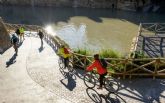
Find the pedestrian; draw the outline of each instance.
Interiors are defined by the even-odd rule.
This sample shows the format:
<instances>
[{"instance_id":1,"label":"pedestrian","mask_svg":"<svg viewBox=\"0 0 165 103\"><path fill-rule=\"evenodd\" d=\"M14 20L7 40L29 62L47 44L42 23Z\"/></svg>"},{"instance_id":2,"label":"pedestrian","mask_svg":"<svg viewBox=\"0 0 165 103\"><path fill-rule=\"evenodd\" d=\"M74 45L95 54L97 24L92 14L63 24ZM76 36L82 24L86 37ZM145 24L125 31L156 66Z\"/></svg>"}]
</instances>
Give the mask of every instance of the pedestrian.
<instances>
[{"instance_id":1,"label":"pedestrian","mask_svg":"<svg viewBox=\"0 0 165 103\"><path fill-rule=\"evenodd\" d=\"M114 10L115 6L113 2L112 5L112 10Z\"/></svg>"},{"instance_id":2,"label":"pedestrian","mask_svg":"<svg viewBox=\"0 0 165 103\"><path fill-rule=\"evenodd\" d=\"M15 32L16 33L18 38L20 37L20 31L18 27Z\"/></svg>"},{"instance_id":3,"label":"pedestrian","mask_svg":"<svg viewBox=\"0 0 165 103\"><path fill-rule=\"evenodd\" d=\"M17 56L18 50L18 42L19 40L16 34L17 33L13 33L11 37L11 44L12 44L16 54Z\"/></svg>"},{"instance_id":4,"label":"pedestrian","mask_svg":"<svg viewBox=\"0 0 165 103\"><path fill-rule=\"evenodd\" d=\"M38 33L38 34L40 38L41 42L41 47L43 47L43 39L44 35L42 31L40 29Z\"/></svg>"},{"instance_id":5,"label":"pedestrian","mask_svg":"<svg viewBox=\"0 0 165 103\"><path fill-rule=\"evenodd\" d=\"M24 28L22 27L19 28L20 34L20 41L22 42L24 38L25 41L24 32Z\"/></svg>"}]
</instances>

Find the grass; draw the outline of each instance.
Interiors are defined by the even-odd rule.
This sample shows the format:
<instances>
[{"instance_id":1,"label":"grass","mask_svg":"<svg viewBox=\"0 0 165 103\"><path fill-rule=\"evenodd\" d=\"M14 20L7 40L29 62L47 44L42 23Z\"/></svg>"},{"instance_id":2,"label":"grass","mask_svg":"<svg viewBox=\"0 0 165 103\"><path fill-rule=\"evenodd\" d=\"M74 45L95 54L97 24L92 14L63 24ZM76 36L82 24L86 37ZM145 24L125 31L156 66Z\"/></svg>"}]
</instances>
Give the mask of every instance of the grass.
<instances>
[{"instance_id":1,"label":"grass","mask_svg":"<svg viewBox=\"0 0 165 103\"><path fill-rule=\"evenodd\" d=\"M136 58L147 58L149 57L145 55L143 51L136 51L132 53L131 52L131 57Z\"/></svg>"},{"instance_id":2,"label":"grass","mask_svg":"<svg viewBox=\"0 0 165 103\"><path fill-rule=\"evenodd\" d=\"M115 51L110 49L107 50L103 49L105 50L101 50L99 54L101 58L120 58L121 57L119 53ZM93 56L92 53L93 55L92 51L85 49L81 49L79 48L74 50L75 53L80 53L78 54L84 55Z\"/></svg>"},{"instance_id":3,"label":"grass","mask_svg":"<svg viewBox=\"0 0 165 103\"><path fill-rule=\"evenodd\" d=\"M114 60L110 59L112 60L108 60L106 61L112 64L118 64L115 67L109 66L107 68L108 71L112 73L120 73L124 72L124 68L127 68L127 71L137 67L131 64L131 62L126 64L124 63L119 63L122 61L118 60L120 61L116 60ZM100 54L100 58L123 58L119 53L112 50L101 50L99 54ZM75 52L83 55L92 56L92 58L88 58L93 61L93 53L91 51L84 49L76 49ZM138 51L140 52L136 52L133 54L134 58L138 58L141 59L146 58L148 57L143 54L145 53ZM140 66L145 64L151 62L150 60L148 61L132 61L132 63L133 63ZM155 68L155 64L152 64L148 66L145 66L145 68L149 68L149 70L154 70ZM80 65L82 64L79 62L81 61L83 64L84 62L84 60L82 56L77 57L81 60L75 63L77 64ZM139 69L135 71L133 71L140 74L141 73L147 73L143 70ZM165 64L161 64L159 69L164 69L165 65ZM88 61L86 61L86 64L88 65L91 63ZM84 69L84 68L77 66L75 67L79 68ZM78 59L74 58L75 61Z\"/></svg>"},{"instance_id":4,"label":"grass","mask_svg":"<svg viewBox=\"0 0 165 103\"><path fill-rule=\"evenodd\" d=\"M100 53L100 57L103 58L120 58L120 54L117 52L111 49L106 49L108 50L103 49L105 50L101 50Z\"/></svg>"},{"instance_id":5,"label":"grass","mask_svg":"<svg viewBox=\"0 0 165 103\"><path fill-rule=\"evenodd\" d=\"M119 53L116 52L110 49L106 50L101 50L99 54L100 54L100 58L120 58L120 57ZM91 56L93 57L93 53L89 50L85 49L83 49L77 48L79 49L75 49L74 52L82 55ZM113 68L109 67L107 67L109 71L113 72L114 74L115 70ZM115 64L117 62L115 61L107 61ZM80 61L79 62L76 62L76 64L80 65L81 64ZM87 65L90 64L88 60L86 63ZM83 60L81 59L84 57L81 57L80 55L79 59ZM90 58L90 60L93 60L93 58ZM76 60L75 57L74 60ZM84 61L81 61L81 63L82 62Z\"/></svg>"},{"instance_id":6,"label":"grass","mask_svg":"<svg viewBox=\"0 0 165 103\"><path fill-rule=\"evenodd\" d=\"M74 52L75 53L77 53L83 55L90 55L90 51L86 49L82 49L78 48L79 49L75 49Z\"/></svg>"}]
</instances>

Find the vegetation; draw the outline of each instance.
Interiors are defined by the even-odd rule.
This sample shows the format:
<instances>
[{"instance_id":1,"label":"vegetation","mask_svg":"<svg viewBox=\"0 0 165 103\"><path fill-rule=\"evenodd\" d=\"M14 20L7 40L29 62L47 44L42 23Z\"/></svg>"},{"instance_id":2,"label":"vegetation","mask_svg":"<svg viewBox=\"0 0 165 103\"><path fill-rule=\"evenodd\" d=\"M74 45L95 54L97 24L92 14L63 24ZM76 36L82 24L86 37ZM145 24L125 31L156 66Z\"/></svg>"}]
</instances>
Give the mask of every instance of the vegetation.
<instances>
[{"instance_id":1,"label":"vegetation","mask_svg":"<svg viewBox=\"0 0 165 103\"><path fill-rule=\"evenodd\" d=\"M120 57L119 53L111 49L106 49L108 50L101 50L100 55L101 58L119 58Z\"/></svg>"},{"instance_id":2,"label":"vegetation","mask_svg":"<svg viewBox=\"0 0 165 103\"><path fill-rule=\"evenodd\" d=\"M101 50L99 54L100 54L100 58L119 58L120 57L119 53L116 52L110 49L106 50ZM74 50L74 52L79 54L89 56L90 54L90 57L92 55L91 51L84 49L79 49L81 48ZM83 58L84 57L80 56L78 57L80 61L78 61L74 63L77 65L81 65L81 63L79 62L83 62ZM108 70L112 72L116 72L114 70L114 68L108 67ZM89 60L93 61L91 60L93 60L93 55L92 58L91 58L88 60L86 62L87 65L90 64ZM115 61L106 60L109 62L113 64L114 64L117 62ZM74 61L76 61L76 58L73 58ZM120 70L121 69L121 65L117 65L120 66ZM77 67L79 66L75 66ZM80 66L79 68L81 68Z\"/></svg>"},{"instance_id":3,"label":"vegetation","mask_svg":"<svg viewBox=\"0 0 165 103\"><path fill-rule=\"evenodd\" d=\"M132 53L131 54L131 58L148 58L144 53L143 51L136 51Z\"/></svg>"},{"instance_id":4,"label":"vegetation","mask_svg":"<svg viewBox=\"0 0 165 103\"><path fill-rule=\"evenodd\" d=\"M82 49L78 48L79 49L75 49L74 52L75 53L77 53L83 55L90 55L91 54L89 50L85 49Z\"/></svg>"},{"instance_id":5,"label":"vegetation","mask_svg":"<svg viewBox=\"0 0 165 103\"><path fill-rule=\"evenodd\" d=\"M83 55L89 56L91 53L87 50L86 49L81 49L79 48L74 50L74 53L78 53L78 54L81 54L82 56L73 57L74 65L73 65L74 68L80 68L80 69L83 69L83 66L82 63L84 63L84 59L85 59ZM86 65L89 65L90 64L90 61L89 60L86 60ZM91 60L92 60L92 57ZM77 58L79 58L77 59ZM78 59L80 59L78 60Z\"/></svg>"},{"instance_id":6,"label":"vegetation","mask_svg":"<svg viewBox=\"0 0 165 103\"><path fill-rule=\"evenodd\" d=\"M119 53L110 49L104 50L106 49L102 50L101 50L99 54L101 58L119 58L120 57ZM86 49L82 49L78 48L79 49L75 49L74 52L82 55L88 55L86 56L92 55L92 52L91 51Z\"/></svg>"},{"instance_id":7,"label":"vegetation","mask_svg":"<svg viewBox=\"0 0 165 103\"><path fill-rule=\"evenodd\" d=\"M127 63L126 59L122 60L121 61L122 57L119 55L120 54L112 50L102 50L101 52L100 50L100 54L99 52L101 58L105 58L106 61L112 65L110 65L107 67L108 71L112 73L112 74L115 73L124 73L122 72L131 70L136 69L136 70L132 72L136 74L140 74L144 73L148 74L150 73L146 71L147 69L153 71L155 70L155 66L158 66L154 63L147 65L146 64L151 62L154 61L149 59L147 60L143 60L143 58L147 58L147 56L145 56L144 52L139 51L132 53L132 58L140 59L141 60L135 60L133 59L133 61L128 61ZM74 51L74 52L82 55L82 56L77 56L73 58L75 68L79 68L84 69L84 62L86 62L86 65L89 65L91 60L92 62L93 60L93 56L91 56L92 54L89 50L83 49L78 49ZM165 64L160 64L158 68L158 70L163 69L165 68ZM83 55L84 55L92 57L85 60L84 56ZM110 58L120 58L120 60L116 59L117 60L113 59L107 59ZM142 64L143 65L145 64L144 68L143 68ZM145 69L146 67L146 70L143 69ZM115 76L117 75L112 75Z\"/></svg>"}]
</instances>

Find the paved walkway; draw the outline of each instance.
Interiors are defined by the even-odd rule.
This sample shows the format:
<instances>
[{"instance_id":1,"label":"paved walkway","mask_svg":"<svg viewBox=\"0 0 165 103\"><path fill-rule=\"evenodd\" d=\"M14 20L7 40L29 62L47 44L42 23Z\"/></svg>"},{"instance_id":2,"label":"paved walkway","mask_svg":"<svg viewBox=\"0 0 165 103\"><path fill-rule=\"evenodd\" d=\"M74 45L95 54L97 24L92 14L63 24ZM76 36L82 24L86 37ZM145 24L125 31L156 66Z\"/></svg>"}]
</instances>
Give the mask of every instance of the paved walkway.
<instances>
[{"instance_id":1,"label":"paved walkway","mask_svg":"<svg viewBox=\"0 0 165 103\"><path fill-rule=\"evenodd\" d=\"M50 46L44 42L43 48L40 48L40 41L38 38L29 37L28 36L19 49L18 57L13 56L14 52L13 48L8 49L3 55L0 55L0 103L91 103L95 101L106 103L104 99L100 94L104 94L103 95L107 94L106 90L88 89L85 86L82 79L83 71L79 70L75 70L74 75L70 75L66 69L64 75L60 72L58 64L58 57ZM165 103L165 80L138 79L132 81L124 80L120 81L120 89L117 96L110 95L115 98L106 100L113 103Z\"/></svg>"}]
</instances>

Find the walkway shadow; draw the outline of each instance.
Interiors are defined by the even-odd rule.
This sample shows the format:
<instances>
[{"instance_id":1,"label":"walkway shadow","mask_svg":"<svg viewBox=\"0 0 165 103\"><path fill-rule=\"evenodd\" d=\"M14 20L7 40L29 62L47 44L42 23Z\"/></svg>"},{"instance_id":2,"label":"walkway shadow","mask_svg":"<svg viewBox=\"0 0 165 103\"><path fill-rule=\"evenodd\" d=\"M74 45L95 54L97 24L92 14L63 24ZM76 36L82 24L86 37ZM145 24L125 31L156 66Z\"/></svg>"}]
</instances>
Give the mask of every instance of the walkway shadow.
<instances>
[{"instance_id":1,"label":"walkway shadow","mask_svg":"<svg viewBox=\"0 0 165 103\"><path fill-rule=\"evenodd\" d=\"M141 45L143 46L139 48L144 51L144 53L150 57L164 57L165 56L165 52L163 48L165 48L165 46L164 42L165 36L159 36L157 35L149 37L145 36L142 36L141 34L141 40L139 41L140 45Z\"/></svg>"},{"instance_id":2,"label":"walkway shadow","mask_svg":"<svg viewBox=\"0 0 165 103\"><path fill-rule=\"evenodd\" d=\"M18 47L19 48L23 43L24 42L19 42Z\"/></svg>"},{"instance_id":3,"label":"walkway shadow","mask_svg":"<svg viewBox=\"0 0 165 103\"><path fill-rule=\"evenodd\" d=\"M43 45L42 44L41 46L38 50L40 51L38 52L42 52L44 49Z\"/></svg>"},{"instance_id":4,"label":"walkway shadow","mask_svg":"<svg viewBox=\"0 0 165 103\"><path fill-rule=\"evenodd\" d=\"M113 93L104 94L100 94L95 90L91 88L87 88L86 91L87 94L94 103L105 103L103 102L108 103L126 103L126 101L117 94Z\"/></svg>"},{"instance_id":5,"label":"walkway shadow","mask_svg":"<svg viewBox=\"0 0 165 103\"><path fill-rule=\"evenodd\" d=\"M65 78L59 81L68 89L68 90L73 91L73 90L76 86L76 82L74 78L73 77L74 74L73 74L69 72L63 72ZM66 84L64 81L65 80L66 80L67 79L66 83L67 82Z\"/></svg>"},{"instance_id":6,"label":"walkway shadow","mask_svg":"<svg viewBox=\"0 0 165 103\"><path fill-rule=\"evenodd\" d=\"M117 94L113 93L108 93L108 95L103 97L104 98L105 98L106 103L126 103L126 102L122 97Z\"/></svg>"},{"instance_id":7,"label":"walkway shadow","mask_svg":"<svg viewBox=\"0 0 165 103\"><path fill-rule=\"evenodd\" d=\"M56 54L58 50L57 44L52 44L54 43L49 41L51 40L44 38L45 42L53 49Z\"/></svg>"},{"instance_id":8,"label":"walkway shadow","mask_svg":"<svg viewBox=\"0 0 165 103\"><path fill-rule=\"evenodd\" d=\"M140 102L151 103L160 103L160 97L164 98L165 100L165 96L161 95L165 90L165 80L160 80L144 79L145 78L141 79L127 80L124 80L120 81L120 82L122 86L119 91L118 93L120 96L124 96L128 98L129 100L129 98L140 101ZM120 91L121 90L123 91Z\"/></svg>"},{"instance_id":9,"label":"walkway shadow","mask_svg":"<svg viewBox=\"0 0 165 103\"><path fill-rule=\"evenodd\" d=\"M118 96L118 99L110 98L106 101L112 101L110 103L114 100L115 101L118 103L121 103L119 102L118 102L119 100L123 102L122 103L126 103L126 101L123 101L125 100L121 98L122 96L128 98L139 101L140 102L151 103L155 102L156 103L160 103L161 101L160 102L160 97L165 99L165 95L162 95L162 94L165 90L165 80L161 79L163 80L159 79L156 80L144 78L135 79L135 78L132 80L124 80L120 79L118 80L119 84L119 90L116 95ZM81 79L83 79L83 75L85 72L84 70L76 69L75 70L75 75ZM100 103L100 100L98 96L96 95L99 95L95 93L95 94L97 98L91 97L93 98L92 100L96 103ZM106 102L108 103L110 102Z\"/></svg>"},{"instance_id":10,"label":"walkway shadow","mask_svg":"<svg viewBox=\"0 0 165 103\"><path fill-rule=\"evenodd\" d=\"M8 68L8 67L16 62L16 60L15 60L17 55L15 54L9 59L10 60L6 62L6 68Z\"/></svg>"},{"instance_id":11,"label":"walkway shadow","mask_svg":"<svg viewBox=\"0 0 165 103\"><path fill-rule=\"evenodd\" d=\"M91 88L87 88L86 91L87 94L94 103L102 103L102 96L101 98L100 94L97 94L99 93L95 90Z\"/></svg>"},{"instance_id":12,"label":"walkway shadow","mask_svg":"<svg viewBox=\"0 0 165 103\"><path fill-rule=\"evenodd\" d=\"M81 79L85 79L84 78L85 71L81 69L75 69L74 67L75 75Z\"/></svg>"}]
</instances>

